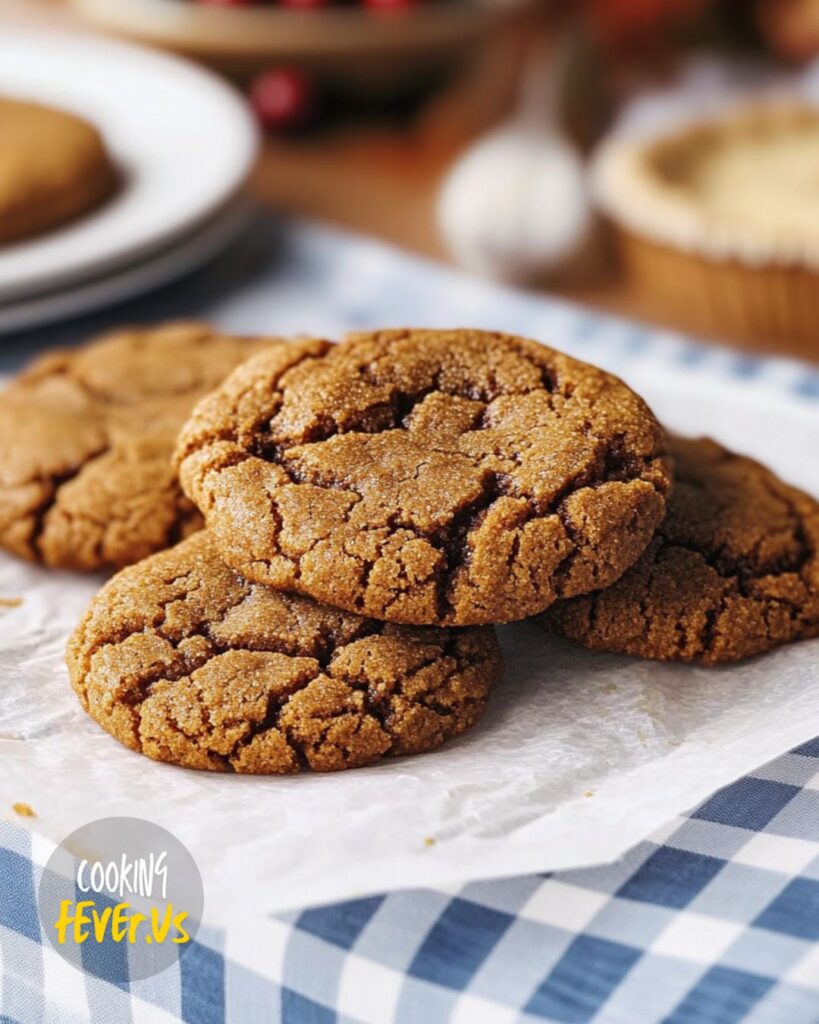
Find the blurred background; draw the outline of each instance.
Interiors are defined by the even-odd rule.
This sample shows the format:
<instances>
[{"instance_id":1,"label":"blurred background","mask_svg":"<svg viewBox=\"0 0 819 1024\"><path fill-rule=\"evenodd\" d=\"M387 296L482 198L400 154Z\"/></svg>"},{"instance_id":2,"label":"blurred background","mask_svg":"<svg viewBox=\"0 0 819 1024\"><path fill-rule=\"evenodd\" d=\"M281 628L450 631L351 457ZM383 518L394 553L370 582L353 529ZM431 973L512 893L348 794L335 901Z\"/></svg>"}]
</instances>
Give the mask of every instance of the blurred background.
<instances>
[{"instance_id":1,"label":"blurred background","mask_svg":"<svg viewBox=\"0 0 819 1024\"><path fill-rule=\"evenodd\" d=\"M191 58L238 86L264 137L248 186L254 199L265 206L342 226L490 278L752 349L819 359L819 124L812 118L819 91L819 0L233 0L1 0L0 32L29 26L83 31L124 38ZM739 118L734 113L773 105L790 114Z\"/></svg>"}]
</instances>

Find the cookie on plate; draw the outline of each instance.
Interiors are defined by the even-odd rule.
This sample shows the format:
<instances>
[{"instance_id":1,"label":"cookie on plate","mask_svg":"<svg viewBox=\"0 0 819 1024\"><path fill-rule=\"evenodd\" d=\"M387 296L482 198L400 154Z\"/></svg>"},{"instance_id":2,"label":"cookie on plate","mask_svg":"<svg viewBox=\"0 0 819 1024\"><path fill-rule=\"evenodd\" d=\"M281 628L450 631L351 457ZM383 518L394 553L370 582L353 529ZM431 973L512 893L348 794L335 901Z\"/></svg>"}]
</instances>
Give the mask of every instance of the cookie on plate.
<instances>
[{"instance_id":1,"label":"cookie on plate","mask_svg":"<svg viewBox=\"0 0 819 1024\"><path fill-rule=\"evenodd\" d=\"M116 174L99 132L85 120L67 112L16 99L0 98L0 243L35 235L72 219L98 205L113 192L116 181Z\"/></svg>"},{"instance_id":2,"label":"cookie on plate","mask_svg":"<svg viewBox=\"0 0 819 1024\"><path fill-rule=\"evenodd\" d=\"M183 488L204 513L226 561L248 578L280 589L298 591L333 606L389 621L452 626L510 621L540 612L557 599L610 585L639 557L664 514L669 479L664 434L645 403L617 378L530 340L474 330L393 330L357 334L321 353L313 347L272 351L250 360L199 406L182 433L177 456Z\"/></svg>"},{"instance_id":3,"label":"cookie on plate","mask_svg":"<svg viewBox=\"0 0 819 1024\"><path fill-rule=\"evenodd\" d=\"M229 337L199 324L175 324L155 328L123 330L76 349L51 352L39 358L0 394L0 544L17 555L53 566L85 570L123 566L162 548L201 526L201 516L181 492L171 461L176 435L197 401L248 356L285 343Z\"/></svg>"},{"instance_id":4,"label":"cookie on plate","mask_svg":"<svg viewBox=\"0 0 819 1024\"><path fill-rule=\"evenodd\" d=\"M86 711L118 741L155 759L191 768L246 773L291 773L307 768L326 772L365 765L387 756L428 751L476 723L502 667L493 629L447 630L390 625L316 604L312 600L249 583L223 563L208 532L202 531L174 547L122 571L101 590L70 641L67 657L72 683Z\"/></svg>"},{"instance_id":5,"label":"cookie on plate","mask_svg":"<svg viewBox=\"0 0 819 1024\"><path fill-rule=\"evenodd\" d=\"M615 585L603 591L556 604L544 615L544 624L592 649L626 653L663 660L695 661L707 664L736 661L784 643L819 635L819 502L785 483L757 462L724 449L713 441L672 438L670 443L675 462L675 483L667 516L642 558Z\"/></svg>"}]
</instances>

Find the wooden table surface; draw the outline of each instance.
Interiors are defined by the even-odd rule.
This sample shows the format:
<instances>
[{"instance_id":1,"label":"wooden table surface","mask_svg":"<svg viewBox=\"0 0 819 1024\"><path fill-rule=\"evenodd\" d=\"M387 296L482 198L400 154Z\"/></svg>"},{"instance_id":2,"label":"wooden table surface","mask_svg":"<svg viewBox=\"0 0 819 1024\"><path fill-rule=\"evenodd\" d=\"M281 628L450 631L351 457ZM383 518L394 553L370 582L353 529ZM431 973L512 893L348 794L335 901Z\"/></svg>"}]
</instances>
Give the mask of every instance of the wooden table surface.
<instances>
[{"instance_id":1,"label":"wooden table surface","mask_svg":"<svg viewBox=\"0 0 819 1024\"><path fill-rule=\"evenodd\" d=\"M251 187L260 200L276 208L303 214L373 236L438 260L448 260L435 225L435 205L440 179L461 149L500 119L513 100L517 73L497 52L480 53L471 70L427 103L410 121L399 125L385 121L336 124L319 134L294 140L267 139ZM611 257L601 255L598 247L591 259L582 260L569 277L543 284L544 290L592 306L651 323L685 329L691 325L670 321L647 293L630 284ZM77 25L79 20L67 11L62 0L0 0L0 23L27 23Z\"/></svg>"}]
</instances>

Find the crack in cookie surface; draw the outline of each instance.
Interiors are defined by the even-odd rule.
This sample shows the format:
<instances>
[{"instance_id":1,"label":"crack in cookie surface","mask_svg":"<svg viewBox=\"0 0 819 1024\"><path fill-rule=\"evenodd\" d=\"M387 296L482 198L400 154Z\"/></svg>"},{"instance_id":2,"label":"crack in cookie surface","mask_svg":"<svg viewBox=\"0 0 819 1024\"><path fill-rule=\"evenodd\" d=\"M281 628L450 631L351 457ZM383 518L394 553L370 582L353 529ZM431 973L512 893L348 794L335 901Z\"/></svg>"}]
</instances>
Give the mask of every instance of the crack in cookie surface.
<instances>
[{"instance_id":1,"label":"crack in cookie surface","mask_svg":"<svg viewBox=\"0 0 819 1024\"><path fill-rule=\"evenodd\" d=\"M38 358L0 394L0 544L16 554L51 565L84 570L121 566L137 560L202 526L199 510L181 493L171 459L177 434L196 402L243 360L275 342L227 337L201 324L174 324L150 329L120 331L73 350L52 351Z\"/></svg>"},{"instance_id":2,"label":"crack in cookie surface","mask_svg":"<svg viewBox=\"0 0 819 1024\"><path fill-rule=\"evenodd\" d=\"M707 664L736 661L787 642L819 635L819 502L783 482L763 466L707 440L670 439L677 472L667 517L643 556L615 585L604 591L557 604L544 615L544 624L591 648L666 660L696 661Z\"/></svg>"},{"instance_id":3,"label":"crack in cookie surface","mask_svg":"<svg viewBox=\"0 0 819 1024\"><path fill-rule=\"evenodd\" d=\"M281 593L246 581L222 562L209 533L203 532L120 573L99 593L70 641L67 658L72 683L86 711L120 742L155 759L201 769L247 773L288 773L306 767L323 772L364 765L389 755L409 754L431 749L476 723L501 668L498 644L490 628L450 630L393 625L319 605L308 598Z\"/></svg>"},{"instance_id":4,"label":"crack in cookie surface","mask_svg":"<svg viewBox=\"0 0 819 1024\"><path fill-rule=\"evenodd\" d=\"M182 433L177 457L184 489L205 514L227 561L250 578L281 588L296 590L345 609L398 622L453 625L508 621L541 611L557 598L591 590L614 580L642 553L663 513L669 480L663 433L642 400L612 376L528 340L476 331L406 331L354 335L331 350L261 356L239 369L214 396L202 402Z\"/></svg>"}]
</instances>

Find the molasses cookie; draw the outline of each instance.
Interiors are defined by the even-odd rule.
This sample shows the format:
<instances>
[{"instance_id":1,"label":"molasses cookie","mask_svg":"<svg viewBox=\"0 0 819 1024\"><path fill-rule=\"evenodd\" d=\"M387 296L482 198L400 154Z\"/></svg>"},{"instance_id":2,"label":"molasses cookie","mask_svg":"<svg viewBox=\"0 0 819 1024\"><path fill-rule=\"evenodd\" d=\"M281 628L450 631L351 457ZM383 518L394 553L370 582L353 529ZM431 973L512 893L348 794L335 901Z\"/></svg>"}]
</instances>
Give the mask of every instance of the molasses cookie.
<instances>
[{"instance_id":1,"label":"molasses cookie","mask_svg":"<svg viewBox=\"0 0 819 1024\"><path fill-rule=\"evenodd\" d=\"M393 330L352 335L339 346L291 348L261 354L232 374L219 391L202 402L181 435L177 458L184 490L202 510L226 561L248 578L281 589L299 592L336 607L388 621L452 626L510 621L540 612L557 599L610 585L639 557L664 514L669 477L663 432L642 399L609 374L531 341L507 335L470 330Z\"/></svg>"},{"instance_id":2,"label":"molasses cookie","mask_svg":"<svg viewBox=\"0 0 819 1024\"><path fill-rule=\"evenodd\" d=\"M34 235L74 218L102 202L114 190L116 175L99 132L83 119L63 111L15 99L0 97L0 243Z\"/></svg>"},{"instance_id":3,"label":"molasses cookie","mask_svg":"<svg viewBox=\"0 0 819 1024\"><path fill-rule=\"evenodd\" d=\"M67 657L72 683L86 711L121 743L154 759L192 768L245 773L290 773L305 768L326 772L365 765L387 756L428 751L473 725L482 714L489 690L501 672L499 648L492 629L445 630L391 625L319 605L307 598L285 594L246 581L222 562L209 533L203 531L174 547L122 571L101 590L70 641Z\"/></svg>"},{"instance_id":4,"label":"molasses cookie","mask_svg":"<svg viewBox=\"0 0 819 1024\"><path fill-rule=\"evenodd\" d=\"M123 566L164 547L202 525L198 511L181 493L171 458L177 434L196 402L248 356L285 343L227 337L204 325L178 324L142 330L121 330L78 349L52 352L40 357L0 395L0 545L22 557L49 565L84 570Z\"/></svg>"},{"instance_id":5,"label":"molasses cookie","mask_svg":"<svg viewBox=\"0 0 819 1024\"><path fill-rule=\"evenodd\" d=\"M696 661L706 664L735 661L784 643L819 635L819 503L782 481L756 461L729 452L710 440L670 439L675 463L675 484L667 516L642 558L615 585L603 591L557 604L544 615L543 623L592 649L627 653L663 660Z\"/></svg>"}]
</instances>

